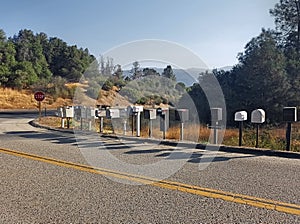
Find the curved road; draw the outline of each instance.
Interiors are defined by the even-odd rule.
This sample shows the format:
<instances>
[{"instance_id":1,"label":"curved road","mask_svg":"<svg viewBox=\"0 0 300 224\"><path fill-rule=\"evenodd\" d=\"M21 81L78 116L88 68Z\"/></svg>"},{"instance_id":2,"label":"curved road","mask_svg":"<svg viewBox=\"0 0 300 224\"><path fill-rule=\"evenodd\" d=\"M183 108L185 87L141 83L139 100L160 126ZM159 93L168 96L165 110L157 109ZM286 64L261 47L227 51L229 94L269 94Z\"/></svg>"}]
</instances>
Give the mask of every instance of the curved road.
<instances>
[{"instance_id":1,"label":"curved road","mask_svg":"<svg viewBox=\"0 0 300 224\"><path fill-rule=\"evenodd\" d=\"M0 112L0 218L0 223L300 223L300 173L300 164L299 159L293 159L263 156L254 154L218 152L214 158L210 159L211 153L195 149L159 145L149 142L138 142L134 140L120 140L112 138L101 138L97 135L92 133L81 133L76 136L71 133L52 131L32 127L27 123L38 116L36 112ZM103 161L94 152L102 151L127 164L140 165L152 164L159 161L185 161L181 169L161 182L153 182L153 178L140 174L137 169L131 173L123 173L118 164L114 164L110 167L103 167L98 163L100 169L92 169L90 159L97 161ZM271 206L274 200L277 204L277 208ZM205 169L199 169L199 165L204 165ZM266 207L261 209L262 203Z\"/></svg>"}]
</instances>

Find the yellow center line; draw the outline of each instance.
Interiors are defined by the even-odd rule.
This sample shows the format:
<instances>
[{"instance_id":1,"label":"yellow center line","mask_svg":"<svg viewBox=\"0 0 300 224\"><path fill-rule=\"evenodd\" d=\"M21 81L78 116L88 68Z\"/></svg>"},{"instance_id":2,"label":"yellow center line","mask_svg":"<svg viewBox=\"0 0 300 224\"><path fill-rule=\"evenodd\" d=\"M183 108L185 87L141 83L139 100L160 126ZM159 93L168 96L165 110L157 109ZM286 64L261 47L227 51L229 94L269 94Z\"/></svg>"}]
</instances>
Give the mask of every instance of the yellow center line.
<instances>
[{"instance_id":1,"label":"yellow center line","mask_svg":"<svg viewBox=\"0 0 300 224\"><path fill-rule=\"evenodd\" d=\"M173 190L179 191L211 198L221 199L225 201L248 205L260 208L268 209L295 215L300 215L300 205L288 203L267 199L261 198L240 194L213 189L203 187L165 180L161 180L149 177L132 174L90 166L56 159L22 152L13 150L0 148L0 152L7 154L47 163L59 166L102 175L110 176L115 178L133 181L138 183L147 184L158 187Z\"/></svg>"}]
</instances>

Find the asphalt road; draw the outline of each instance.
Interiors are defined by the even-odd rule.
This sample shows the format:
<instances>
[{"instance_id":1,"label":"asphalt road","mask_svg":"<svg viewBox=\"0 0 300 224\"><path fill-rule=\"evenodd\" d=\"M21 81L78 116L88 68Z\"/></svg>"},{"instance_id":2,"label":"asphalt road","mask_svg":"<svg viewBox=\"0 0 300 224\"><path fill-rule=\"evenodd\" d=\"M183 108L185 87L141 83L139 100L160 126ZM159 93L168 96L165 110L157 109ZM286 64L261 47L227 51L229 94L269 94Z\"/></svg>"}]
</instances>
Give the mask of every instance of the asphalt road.
<instances>
[{"instance_id":1,"label":"asphalt road","mask_svg":"<svg viewBox=\"0 0 300 224\"><path fill-rule=\"evenodd\" d=\"M237 201L233 202L229 200L221 199L214 198L213 194L205 196L198 190L194 193L183 190L178 184L184 184L195 188L200 187L205 190L211 189L229 193L255 197L255 198L300 205L300 159L283 158L241 153L211 152L184 147L174 147L157 144L146 141L140 142L101 137L94 133L65 133L37 128L31 126L27 123L38 116L36 112L11 112L0 113L0 148L27 153L88 166L95 166L105 169L98 171L90 171L78 166L35 159L30 156L22 156L10 154L0 150L0 223L300 223L300 216L286 213L287 209L283 212L257 207L257 203L248 206ZM153 179L176 182L176 187L168 187L166 183L157 184ZM145 183L148 177L154 183ZM131 178L127 174L136 175Z\"/></svg>"}]
</instances>

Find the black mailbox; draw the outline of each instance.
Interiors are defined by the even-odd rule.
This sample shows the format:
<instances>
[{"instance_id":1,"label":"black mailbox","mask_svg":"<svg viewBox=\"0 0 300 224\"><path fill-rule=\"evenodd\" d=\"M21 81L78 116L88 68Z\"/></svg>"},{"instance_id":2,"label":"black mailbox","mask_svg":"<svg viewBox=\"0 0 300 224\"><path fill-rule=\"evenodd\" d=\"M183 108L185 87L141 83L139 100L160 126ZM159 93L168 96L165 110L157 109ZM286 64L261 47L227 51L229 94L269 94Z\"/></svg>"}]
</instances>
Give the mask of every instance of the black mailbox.
<instances>
[{"instance_id":1,"label":"black mailbox","mask_svg":"<svg viewBox=\"0 0 300 224\"><path fill-rule=\"evenodd\" d=\"M284 107L283 110L283 121L288 122L296 122L297 120L297 108L295 107Z\"/></svg>"}]
</instances>

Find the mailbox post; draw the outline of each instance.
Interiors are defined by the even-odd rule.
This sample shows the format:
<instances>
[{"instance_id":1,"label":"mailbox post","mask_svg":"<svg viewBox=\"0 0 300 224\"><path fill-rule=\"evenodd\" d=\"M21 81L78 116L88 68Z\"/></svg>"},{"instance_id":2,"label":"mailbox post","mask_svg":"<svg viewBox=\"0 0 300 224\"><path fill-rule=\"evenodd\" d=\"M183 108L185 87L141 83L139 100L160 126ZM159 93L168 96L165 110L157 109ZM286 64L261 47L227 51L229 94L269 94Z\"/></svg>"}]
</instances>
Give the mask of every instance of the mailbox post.
<instances>
[{"instance_id":1,"label":"mailbox post","mask_svg":"<svg viewBox=\"0 0 300 224\"><path fill-rule=\"evenodd\" d=\"M110 107L106 105L97 105L97 108L99 108L95 110L95 114L97 118L98 117L100 121L99 128L99 132L102 133L103 133L104 126L103 122L104 124L104 117L106 117L106 109L107 109Z\"/></svg>"},{"instance_id":2,"label":"mailbox post","mask_svg":"<svg viewBox=\"0 0 300 224\"><path fill-rule=\"evenodd\" d=\"M120 112L119 111L120 115L121 120L122 118L123 128L123 134L126 135L127 133L127 121L128 115L127 108L119 108Z\"/></svg>"},{"instance_id":3,"label":"mailbox post","mask_svg":"<svg viewBox=\"0 0 300 224\"><path fill-rule=\"evenodd\" d=\"M169 109L167 108L157 108L157 115L161 116L160 117L160 131L164 132L163 133L163 139L166 139L166 131L168 130L169 126Z\"/></svg>"},{"instance_id":4,"label":"mailbox post","mask_svg":"<svg viewBox=\"0 0 300 224\"><path fill-rule=\"evenodd\" d=\"M149 137L152 138L153 132L152 134L153 126L153 120L157 119L156 118L156 109L145 109L144 112L144 118L149 120Z\"/></svg>"},{"instance_id":5,"label":"mailbox post","mask_svg":"<svg viewBox=\"0 0 300 224\"><path fill-rule=\"evenodd\" d=\"M132 109L133 114L136 116L136 136L139 137L140 137L140 131L141 127L140 116L142 111L143 113L143 106L134 106Z\"/></svg>"},{"instance_id":6,"label":"mailbox post","mask_svg":"<svg viewBox=\"0 0 300 224\"><path fill-rule=\"evenodd\" d=\"M67 106L63 107L63 117L62 119L64 120L65 117L67 120L67 127L69 130L70 126L70 119L74 117L74 110L73 106ZM61 122L63 123L65 122Z\"/></svg>"},{"instance_id":7,"label":"mailbox post","mask_svg":"<svg viewBox=\"0 0 300 224\"><path fill-rule=\"evenodd\" d=\"M297 120L297 108L295 107L284 107L283 110L283 119L286 123L287 121L286 138L286 150L289 151L290 151L291 145L291 140L292 126L292 122L296 122Z\"/></svg>"},{"instance_id":8,"label":"mailbox post","mask_svg":"<svg viewBox=\"0 0 300 224\"><path fill-rule=\"evenodd\" d=\"M63 107L58 107L57 110L57 116L61 118L61 128L64 128L64 124L63 113Z\"/></svg>"},{"instance_id":9,"label":"mailbox post","mask_svg":"<svg viewBox=\"0 0 300 224\"><path fill-rule=\"evenodd\" d=\"M243 121L246 121L247 119L247 112L245 111L239 111L235 113L235 121L239 122L239 146L243 145L242 144L242 135L243 125Z\"/></svg>"},{"instance_id":10,"label":"mailbox post","mask_svg":"<svg viewBox=\"0 0 300 224\"><path fill-rule=\"evenodd\" d=\"M179 121L180 121L180 140L183 141L184 137L184 123L189 120L189 110L187 109L179 109L175 110L175 119Z\"/></svg>"},{"instance_id":11,"label":"mailbox post","mask_svg":"<svg viewBox=\"0 0 300 224\"><path fill-rule=\"evenodd\" d=\"M265 122L265 111L262 109L257 109L253 111L252 110L251 117L251 122L256 124L256 143L255 147L258 148L259 134L259 124L261 124Z\"/></svg>"},{"instance_id":12,"label":"mailbox post","mask_svg":"<svg viewBox=\"0 0 300 224\"><path fill-rule=\"evenodd\" d=\"M218 122L222 120L222 108L211 108L211 115L212 127L214 131L214 142L212 143L217 144L218 144L218 131L219 127L218 126Z\"/></svg>"}]
</instances>

